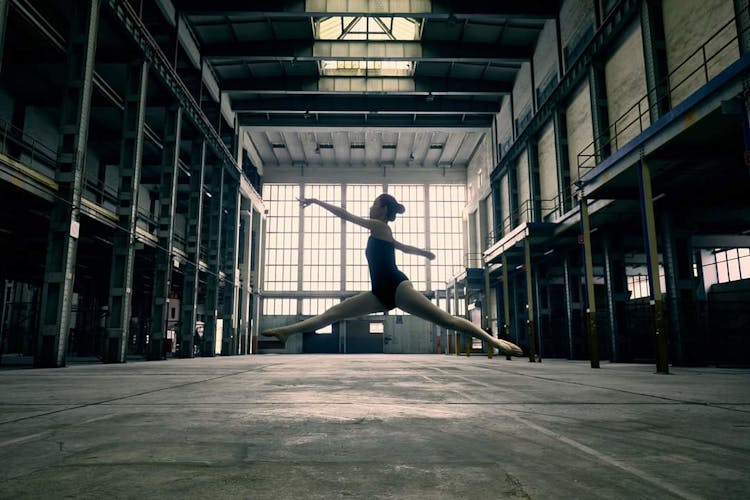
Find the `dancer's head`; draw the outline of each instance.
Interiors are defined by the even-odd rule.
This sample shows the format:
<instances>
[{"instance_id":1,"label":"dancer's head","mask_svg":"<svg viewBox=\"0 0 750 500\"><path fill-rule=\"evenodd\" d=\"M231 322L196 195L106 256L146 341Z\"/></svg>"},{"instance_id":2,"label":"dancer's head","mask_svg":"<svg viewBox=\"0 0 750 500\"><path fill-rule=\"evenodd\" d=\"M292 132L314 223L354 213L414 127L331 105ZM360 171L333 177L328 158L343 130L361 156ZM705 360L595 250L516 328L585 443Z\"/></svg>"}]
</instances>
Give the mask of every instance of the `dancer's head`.
<instances>
[{"instance_id":1,"label":"dancer's head","mask_svg":"<svg viewBox=\"0 0 750 500\"><path fill-rule=\"evenodd\" d=\"M382 194L375 199L371 208L370 209L370 217L374 219L379 219L385 221L395 221L397 214L401 214L405 212L405 207L401 204L392 196L388 194Z\"/></svg>"}]
</instances>

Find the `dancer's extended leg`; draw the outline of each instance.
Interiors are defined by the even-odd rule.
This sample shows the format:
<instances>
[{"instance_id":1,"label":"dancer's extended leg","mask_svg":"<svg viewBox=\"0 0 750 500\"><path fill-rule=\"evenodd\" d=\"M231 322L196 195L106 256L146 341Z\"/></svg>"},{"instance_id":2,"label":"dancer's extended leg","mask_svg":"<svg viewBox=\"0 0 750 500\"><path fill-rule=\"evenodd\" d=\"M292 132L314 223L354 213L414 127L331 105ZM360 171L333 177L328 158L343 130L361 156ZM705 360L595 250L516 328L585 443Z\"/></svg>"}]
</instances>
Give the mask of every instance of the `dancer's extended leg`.
<instances>
[{"instance_id":1,"label":"dancer's extended leg","mask_svg":"<svg viewBox=\"0 0 750 500\"><path fill-rule=\"evenodd\" d=\"M351 297L332 307L320 315L286 326L270 329L260 333L262 335L278 337L281 341L285 342L288 337L293 334L308 331L314 331L335 322L348 318L365 315L376 312L381 312L386 310L377 298L372 292L363 292L355 296Z\"/></svg>"},{"instance_id":2,"label":"dancer's extended leg","mask_svg":"<svg viewBox=\"0 0 750 500\"><path fill-rule=\"evenodd\" d=\"M462 332L484 340L504 352L519 356L523 355L523 351L515 344L493 337L466 319L449 314L436 306L421 293L415 290L410 281L404 281L398 286L395 297L397 307L409 313L434 323L442 327Z\"/></svg>"}]
</instances>

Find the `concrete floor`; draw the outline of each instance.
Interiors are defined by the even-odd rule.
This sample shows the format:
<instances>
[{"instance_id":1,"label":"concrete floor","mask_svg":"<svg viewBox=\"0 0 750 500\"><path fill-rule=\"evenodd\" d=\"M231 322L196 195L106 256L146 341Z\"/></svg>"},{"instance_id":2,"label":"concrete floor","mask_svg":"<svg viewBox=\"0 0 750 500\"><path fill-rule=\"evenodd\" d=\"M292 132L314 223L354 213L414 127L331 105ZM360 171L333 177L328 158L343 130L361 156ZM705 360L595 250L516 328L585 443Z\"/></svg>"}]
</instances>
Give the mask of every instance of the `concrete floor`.
<instances>
[{"instance_id":1,"label":"concrete floor","mask_svg":"<svg viewBox=\"0 0 750 500\"><path fill-rule=\"evenodd\" d=\"M262 356L129 363L124 365L79 365L47 370L7 370L0 372L0 498L271 498L275 499L332 498L486 499L503 498L748 498L750 494L750 371L673 368L671 375L655 375L653 366L604 363L600 370L591 370L587 363L549 360L535 365L521 359L419 355L270 355Z\"/></svg>"}]
</instances>

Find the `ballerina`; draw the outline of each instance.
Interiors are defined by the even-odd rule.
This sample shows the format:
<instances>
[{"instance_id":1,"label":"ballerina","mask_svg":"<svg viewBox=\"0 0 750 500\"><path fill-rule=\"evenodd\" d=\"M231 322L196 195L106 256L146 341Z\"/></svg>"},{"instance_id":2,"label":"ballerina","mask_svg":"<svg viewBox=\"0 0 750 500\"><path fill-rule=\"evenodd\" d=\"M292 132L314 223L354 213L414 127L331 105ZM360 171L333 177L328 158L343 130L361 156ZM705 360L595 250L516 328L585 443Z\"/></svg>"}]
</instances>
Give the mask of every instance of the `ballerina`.
<instances>
[{"instance_id":1,"label":"ballerina","mask_svg":"<svg viewBox=\"0 0 750 500\"><path fill-rule=\"evenodd\" d=\"M520 356L524 353L516 344L494 337L464 318L452 315L441 309L414 288L406 275L397 268L395 261L395 249L410 254L422 256L431 260L436 257L432 252L401 243L394 239L388 222L395 220L397 215L405 212L405 207L389 194L382 194L374 200L369 212L369 218L363 218L350 213L344 209L313 198L299 199L302 208L316 204L344 220L366 228L370 231L366 252L373 290L360 293L341 302L321 314L293 324L264 331L261 335L274 336L284 343L290 335L307 331L314 331L337 321L398 308L408 313L449 329L461 332L481 339L505 353Z\"/></svg>"}]
</instances>

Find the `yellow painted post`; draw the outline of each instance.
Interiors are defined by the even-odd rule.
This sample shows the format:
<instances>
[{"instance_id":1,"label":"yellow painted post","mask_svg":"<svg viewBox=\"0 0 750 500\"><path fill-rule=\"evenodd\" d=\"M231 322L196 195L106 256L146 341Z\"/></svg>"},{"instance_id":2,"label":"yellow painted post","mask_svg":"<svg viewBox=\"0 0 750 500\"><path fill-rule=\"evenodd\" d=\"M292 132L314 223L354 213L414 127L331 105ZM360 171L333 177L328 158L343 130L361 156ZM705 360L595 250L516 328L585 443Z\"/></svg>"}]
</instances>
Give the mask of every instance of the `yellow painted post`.
<instances>
[{"instance_id":1,"label":"yellow painted post","mask_svg":"<svg viewBox=\"0 0 750 500\"><path fill-rule=\"evenodd\" d=\"M586 309L587 328L590 356L590 364L592 368L599 368L598 336L597 332L596 313L596 305L594 288L593 267L591 244L589 215L587 198L582 196L580 204L581 229L584 248L584 261L587 296Z\"/></svg>"}]
</instances>

